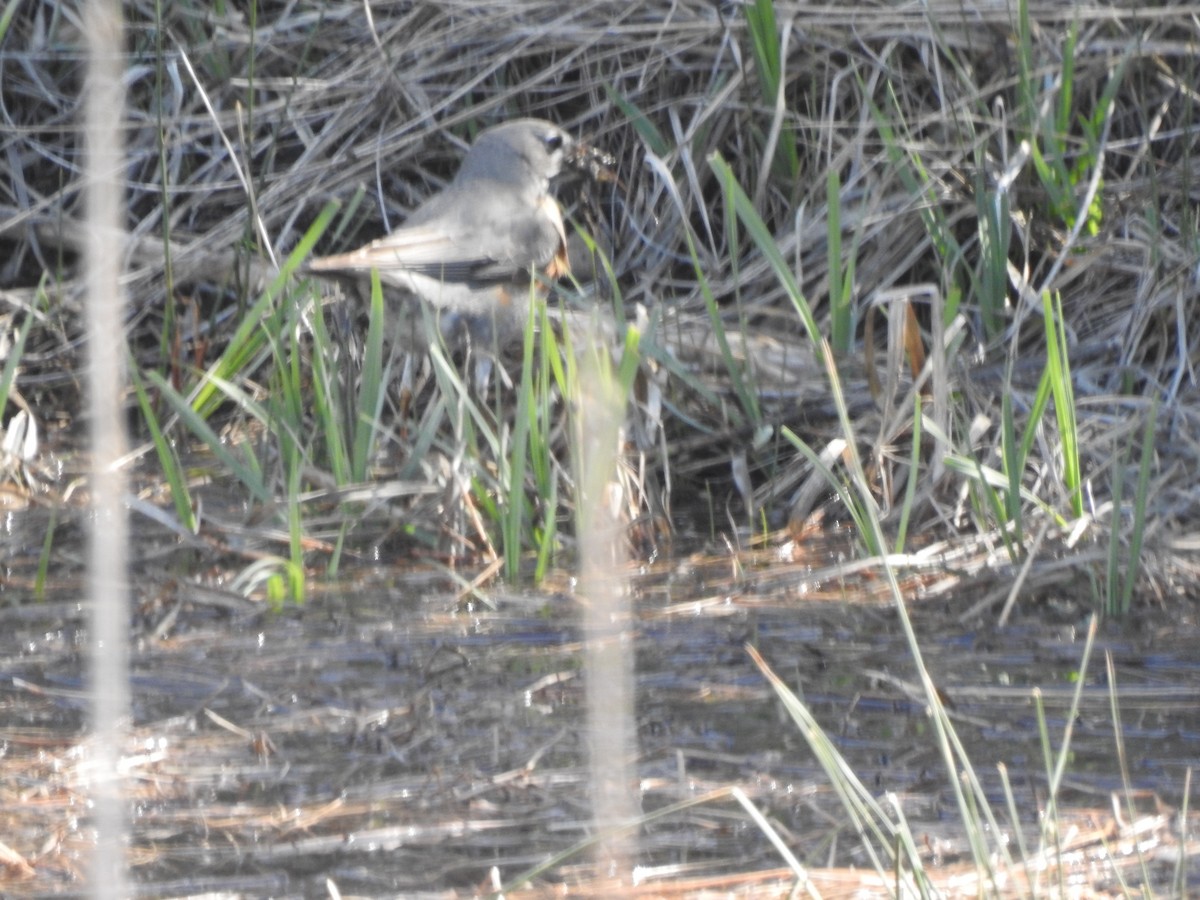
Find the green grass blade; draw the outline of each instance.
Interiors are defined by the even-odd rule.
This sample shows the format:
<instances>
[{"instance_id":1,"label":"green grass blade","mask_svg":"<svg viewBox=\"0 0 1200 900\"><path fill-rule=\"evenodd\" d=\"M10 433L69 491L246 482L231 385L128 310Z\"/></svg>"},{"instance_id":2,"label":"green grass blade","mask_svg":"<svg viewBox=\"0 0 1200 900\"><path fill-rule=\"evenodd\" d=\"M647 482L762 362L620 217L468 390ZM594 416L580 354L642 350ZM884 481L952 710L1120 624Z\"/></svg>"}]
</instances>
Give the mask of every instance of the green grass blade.
<instances>
[{"instance_id":1,"label":"green grass blade","mask_svg":"<svg viewBox=\"0 0 1200 900\"><path fill-rule=\"evenodd\" d=\"M355 433L353 444L352 477L359 482L365 482L376 436L379 432L378 423L386 392L383 361L385 310L382 288L377 270L371 270L371 303L358 399Z\"/></svg>"},{"instance_id":2,"label":"green grass blade","mask_svg":"<svg viewBox=\"0 0 1200 900\"><path fill-rule=\"evenodd\" d=\"M227 382L249 368L253 368L252 362L260 358L266 342L266 336L261 328L264 322L274 321L278 324L280 311L275 303L290 279L301 266L332 219L338 208L336 202L329 202L322 210L312 225L304 234L277 274L260 297L251 307L235 331L221 357L213 364L205 375L192 400L192 408L204 418L211 415L220 399L218 382Z\"/></svg>"},{"instance_id":3,"label":"green grass blade","mask_svg":"<svg viewBox=\"0 0 1200 900\"><path fill-rule=\"evenodd\" d=\"M131 359L130 364L131 379L144 421L149 431L159 461L160 469L167 482L179 522L188 532L195 533L197 529L194 507L185 476L173 447L166 439L160 426L148 394L134 364Z\"/></svg>"},{"instance_id":4,"label":"green grass blade","mask_svg":"<svg viewBox=\"0 0 1200 900\"><path fill-rule=\"evenodd\" d=\"M841 233L840 177L836 169L831 168L827 176L826 193L828 214L827 229L827 261L829 276L830 320L830 343L835 354L842 355L849 350L853 336L852 304L854 277L854 265L853 256L847 261L845 271L843 267Z\"/></svg>"},{"instance_id":5,"label":"green grass blade","mask_svg":"<svg viewBox=\"0 0 1200 900\"><path fill-rule=\"evenodd\" d=\"M740 221L747 230L754 245L768 262L774 274L785 289L804 326L815 349L820 351L823 340L812 311L798 284L790 267L783 258L777 243L745 192L737 181L732 169L718 152L709 156L709 164L720 180L726 197Z\"/></svg>"},{"instance_id":6,"label":"green grass blade","mask_svg":"<svg viewBox=\"0 0 1200 900\"><path fill-rule=\"evenodd\" d=\"M231 474L247 487L256 500L264 504L271 504L274 498L264 480L261 468L251 452L242 457L236 454L231 447L216 434L203 416L157 372L148 371L146 377L172 407L182 424L200 439ZM248 406L256 406L232 384L215 378L212 383L227 396ZM258 417L264 422L268 418L264 411L257 409Z\"/></svg>"},{"instance_id":7,"label":"green grass blade","mask_svg":"<svg viewBox=\"0 0 1200 900\"><path fill-rule=\"evenodd\" d=\"M1062 476L1068 499L1068 505L1072 515L1077 519L1083 512L1082 477L1074 393L1071 376L1067 340L1060 296L1056 294L1052 302L1050 291L1043 293L1043 309L1047 346L1047 372L1054 401L1062 458Z\"/></svg>"},{"instance_id":8,"label":"green grass blade","mask_svg":"<svg viewBox=\"0 0 1200 900\"><path fill-rule=\"evenodd\" d=\"M317 430L325 449L327 464L336 484L344 485L357 480L353 474L343 402L347 378L342 367L337 364L340 351L331 339L324 318L317 309L310 318L313 343L311 357L312 373L309 397Z\"/></svg>"}]
</instances>

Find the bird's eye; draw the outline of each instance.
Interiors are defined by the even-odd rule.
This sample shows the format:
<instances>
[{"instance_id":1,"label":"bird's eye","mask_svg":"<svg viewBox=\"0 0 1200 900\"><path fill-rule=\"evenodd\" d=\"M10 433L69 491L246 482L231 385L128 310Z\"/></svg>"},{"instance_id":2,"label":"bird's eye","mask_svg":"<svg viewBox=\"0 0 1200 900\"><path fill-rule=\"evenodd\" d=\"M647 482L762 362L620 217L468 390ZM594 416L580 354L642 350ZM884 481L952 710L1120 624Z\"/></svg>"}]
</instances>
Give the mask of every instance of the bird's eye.
<instances>
[{"instance_id":1,"label":"bird's eye","mask_svg":"<svg viewBox=\"0 0 1200 900\"><path fill-rule=\"evenodd\" d=\"M564 140L562 135L558 133L550 133L543 139L548 152L553 153L559 151L563 146Z\"/></svg>"}]
</instances>

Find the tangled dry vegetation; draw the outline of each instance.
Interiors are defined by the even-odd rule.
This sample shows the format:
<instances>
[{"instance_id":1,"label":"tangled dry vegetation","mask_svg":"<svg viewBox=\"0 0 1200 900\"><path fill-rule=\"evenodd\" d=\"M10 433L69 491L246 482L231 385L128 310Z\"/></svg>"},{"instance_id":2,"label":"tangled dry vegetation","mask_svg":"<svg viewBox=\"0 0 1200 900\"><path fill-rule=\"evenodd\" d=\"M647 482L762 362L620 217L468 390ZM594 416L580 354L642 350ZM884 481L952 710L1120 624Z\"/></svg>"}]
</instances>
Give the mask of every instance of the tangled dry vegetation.
<instances>
[{"instance_id":1,"label":"tangled dry vegetation","mask_svg":"<svg viewBox=\"0 0 1200 900\"><path fill-rule=\"evenodd\" d=\"M183 3L128 3L127 149L129 338L138 366L176 373L209 364L238 318L331 198L351 208L316 249L344 249L382 233L452 173L465 142L481 126L521 114L555 120L616 157L620 183L599 188L574 208L611 254L622 314L647 328L643 350L660 405L639 394L645 503L657 514L699 485L713 488L717 505L766 511L768 523L801 522L832 490L780 431L789 427L836 471L843 431L825 368L777 264L793 276L833 348L855 441L888 530L999 547L1013 534L1028 548L1074 546L1082 565L1103 568L1111 540L1142 562L1141 594L1158 598L1192 581L1197 461L1195 156L1196 14L1182 4L1030 2L1026 25L1016 3L972 2L809 4L549 2L259 3L253 21L241 10ZM81 236L78 23L69 4L21 3L2 40L4 178L0 184L0 294L8 339L33 315L8 409L23 408L44 434L75 425L80 358L76 261ZM1060 299L1078 439L1080 487L1064 478L1063 419L1037 403L1048 346L1042 296ZM1145 457L1145 518L1133 515ZM1009 457L1004 423L1029 452ZM923 427L914 452L914 398L921 397ZM745 193L745 215L735 216L732 181Z\"/></svg>"}]
</instances>

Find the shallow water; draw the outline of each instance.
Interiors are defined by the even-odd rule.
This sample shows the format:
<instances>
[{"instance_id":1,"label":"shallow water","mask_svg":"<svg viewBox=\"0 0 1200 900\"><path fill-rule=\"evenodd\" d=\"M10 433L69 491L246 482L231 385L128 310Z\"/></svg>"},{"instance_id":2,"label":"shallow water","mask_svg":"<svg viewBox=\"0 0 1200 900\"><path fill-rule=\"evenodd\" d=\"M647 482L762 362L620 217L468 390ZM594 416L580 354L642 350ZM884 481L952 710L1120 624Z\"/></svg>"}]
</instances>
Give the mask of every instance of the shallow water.
<instances>
[{"instance_id":1,"label":"shallow water","mask_svg":"<svg viewBox=\"0 0 1200 900\"><path fill-rule=\"evenodd\" d=\"M569 593L497 592L468 608L442 574L379 567L341 584L319 586L304 606L275 612L184 576L139 582L132 674L135 728L127 751L132 776L134 877L148 896L230 891L253 895L323 895L329 879L346 895L477 889L510 877L589 834L580 609ZM721 567L680 560L634 576L639 798L645 812L734 783L744 788L809 866L861 866L869 864L825 775L744 649L749 641L804 700L859 778L878 796L895 793L934 866L970 858L958 828L953 796L896 614L882 603L800 599L813 585L774 576L772 592L731 590L714 575ZM45 602L31 603L30 553L14 552L0 595L0 727L7 794L0 820L6 842L33 864L33 875L10 878L3 888L28 896L78 889L81 860L90 840L80 817L86 794L83 614L70 577L51 583ZM1051 741L1060 742L1083 656L1084 616L1024 603L1007 629L956 622L971 599L945 597L911 604L925 660L1004 829L1010 829L998 765L1007 767L1023 832L1033 833L1048 791L1032 688L1040 690ZM1113 792L1122 789L1104 656L1112 655L1129 776L1144 814L1181 805L1187 771L1200 763L1200 638L1193 609L1102 627L1085 680L1062 803L1085 823L1111 816ZM640 864L695 876L779 867L780 856L726 798L701 805L645 828L639 840ZM583 853L548 880L585 878Z\"/></svg>"}]
</instances>

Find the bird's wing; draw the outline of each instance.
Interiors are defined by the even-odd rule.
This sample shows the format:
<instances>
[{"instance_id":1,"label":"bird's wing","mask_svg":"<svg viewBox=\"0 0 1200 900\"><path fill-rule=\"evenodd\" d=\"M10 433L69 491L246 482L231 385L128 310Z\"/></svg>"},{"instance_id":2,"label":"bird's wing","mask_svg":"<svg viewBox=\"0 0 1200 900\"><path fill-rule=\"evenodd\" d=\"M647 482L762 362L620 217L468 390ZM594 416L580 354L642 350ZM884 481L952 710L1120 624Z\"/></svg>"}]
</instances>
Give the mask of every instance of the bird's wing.
<instances>
[{"instance_id":1,"label":"bird's wing","mask_svg":"<svg viewBox=\"0 0 1200 900\"><path fill-rule=\"evenodd\" d=\"M492 263L492 259L462 239L453 239L437 226L407 226L351 252L311 260L309 266L313 271L366 271L377 269L383 271L400 269L453 281L470 280L477 269Z\"/></svg>"},{"instance_id":2,"label":"bird's wing","mask_svg":"<svg viewBox=\"0 0 1200 900\"><path fill-rule=\"evenodd\" d=\"M311 260L309 266L313 271L336 271L403 270L450 282L513 281L532 267L542 270L560 258L565 239L561 215L556 202L547 195L538 208L517 217L511 214L512 206L481 203L477 208L457 204L457 208L422 207L406 224L392 233L352 252Z\"/></svg>"}]
</instances>

